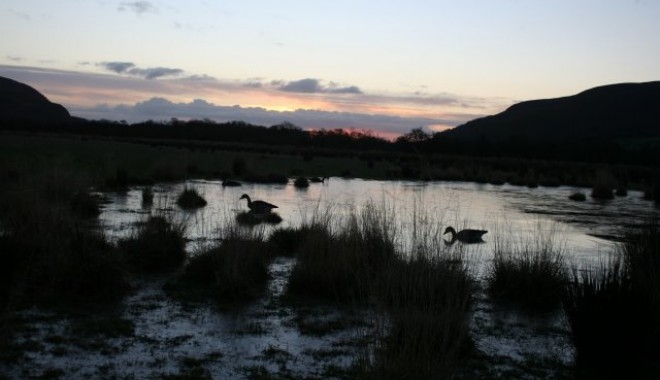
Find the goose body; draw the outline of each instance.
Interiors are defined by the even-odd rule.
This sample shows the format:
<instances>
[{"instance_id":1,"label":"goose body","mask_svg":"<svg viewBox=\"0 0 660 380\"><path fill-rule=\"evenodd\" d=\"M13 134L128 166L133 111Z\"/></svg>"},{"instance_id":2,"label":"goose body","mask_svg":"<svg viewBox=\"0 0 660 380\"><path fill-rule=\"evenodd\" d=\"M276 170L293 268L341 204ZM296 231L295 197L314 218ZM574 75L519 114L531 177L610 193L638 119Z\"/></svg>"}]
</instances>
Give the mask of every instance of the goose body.
<instances>
[{"instance_id":1,"label":"goose body","mask_svg":"<svg viewBox=\"0 0 660 380\"><path fill-rule=\"evenodd\" d=\"M458 232L452 227L446 227L444 234L451 233L452 236L450 244L457 240L463 243L478 243L483 242L482 236L489 231L483 230L469 229L465 229Z\"/></svg>"},{"instance_id":2,"label":"goose body","mask_svg":"<svg viewBox=\"0 0 660 380\"><path fill-rule=\"evenodd\" d=\"M264 201L258 200L252 201L248 194L243 194L239 199L246 199L248 207L251 212L262 214L270 213L274 208L278 208L278 206L269 203Z\"/></svg>"}]
</instances>

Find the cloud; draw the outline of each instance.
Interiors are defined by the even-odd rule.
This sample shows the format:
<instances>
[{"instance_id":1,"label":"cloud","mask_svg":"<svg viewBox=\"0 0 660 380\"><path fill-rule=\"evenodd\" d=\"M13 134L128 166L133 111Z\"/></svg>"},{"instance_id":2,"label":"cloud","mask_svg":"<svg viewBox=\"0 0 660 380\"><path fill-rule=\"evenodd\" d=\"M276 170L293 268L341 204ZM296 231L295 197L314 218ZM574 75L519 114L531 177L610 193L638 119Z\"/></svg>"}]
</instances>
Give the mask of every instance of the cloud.
<instances>
[{"instance_id":1,"label":"cloud","mask_svg":"<svg viewBox=\"0 0 660 380\"><path fill-rule=\"evenodd\" d=\"M202 99L196 99L190 102L174 102L162 97L154 97L148 100L139 102L132 105L124 104L115 106L101 105L90 108L73 110L76 115L91 119L125 120L132 123L148 120L168 120L172 118L186 119L209 119L218 122L225 122L239 120L254 124L268 126L277 124L287 121L307 129L320 129L351 128L376 131L386 135L396 135L406 133L417 127L442 125L453 126L463 123L473 117L461 115L457 118L452 117L444 118L409 117L385 115L303 109L282 112L269 110L261 107L219 106Z\"/></svg>"},{"instance_id":2,"label":"cloud","mask_svg":"<svg viewBox=\"0 0 660 380\"><path fill-rule=\"evenodd\" d=\"M183 73L183 70L173 68L158 67L154 68L148 68L144 69L138 68L129 69L128 73L132 75L139 76L143 77L147 79L154 79L162 77L173 76L177 76Z\"/></svg>"},{"instance_id":3,"label":"cloud","mask_svg":"<svg viewBox=\"0 0 660 380\"><path fill-rule=\"evenodd\" d=\"M141 15L147 13L157 13L158 9L155 5L148 1L135 1L131 2L123 2L119 4L118 11L130 11L136 13L137 15Z\"/></svg>"},{"instance_id":4,"label":"cloud","mask_svg":"<svg viewBox=\"0 0 660 380\"><path fill-rule=\"evenodd\" d=\"M298 93L306 93L310 94L315 93L324 93L347 94L362 94L362 91L356 86L341 87L336 83L332 82L328 85L323 85L319 79L307 78L299 80L287 82L279 81L270 82L277 87L279 91Z\"/></svg>"},{"instance_id":5,"label":"cloud","mask_svg":"<svg viewBox=\"0 0 660 380\"><path fill-rule=\"evenodd\" d=\"M23 60L22 58L17 56L13 56L7 55L6 58L7 60L15 62L21 62Z\"/></svg>"},{"instance_id":6,"label":"cloud","mask_svg":"<svg viewBox=\"0 0 660 380\"><path fill-rule=\"evenodd\" d=\"M149 68L140 68L131 62L102 62L98 65L108 70L119 74L123 74L150 79L155 79L163 77L178 76L185 72L181 69L161 67Z\"/></svg>"},{"instance_id":7,"label":"cloud","mask_svg":"<svg viewBox=\"0 0 660 380\"><path fill-rule=\"evenodd\" d=\"M135 67L135 64L130 62L102 62L98 64L104 68L110 71L114 72L118 74L122 74L126 73L131 69Z\"/></svg>"}]
</instances>

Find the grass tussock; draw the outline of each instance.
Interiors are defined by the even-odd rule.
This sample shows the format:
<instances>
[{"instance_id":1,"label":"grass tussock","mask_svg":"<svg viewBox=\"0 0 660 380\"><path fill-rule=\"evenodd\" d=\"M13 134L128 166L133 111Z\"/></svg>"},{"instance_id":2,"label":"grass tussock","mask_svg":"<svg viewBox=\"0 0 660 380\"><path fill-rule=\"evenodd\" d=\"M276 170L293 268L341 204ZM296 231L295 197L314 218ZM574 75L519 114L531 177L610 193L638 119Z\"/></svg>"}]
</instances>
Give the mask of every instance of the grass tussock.
<instances>
[{"instance_id":1,"label":"grass tussock","mask_svg":"<svg viewBox=\"0 0 660 380\"><path fill-rule=\"evenodd\" d=\"M544 231L540 226L536 226L536 237L530 241L521 241L514 244L499 237L496 241L495 254L491 268L487 278L487 291L493 299L511 303L533 312L543 312L557 309L561 304L562 290L566 280L563 246L557 242L555 229Z\"/></svg>"},{"instance_id":2,"label":"grass tussock","mask_svg":"<svg viewBox=\"0 0 660 380\"><path fill-rule=\"evenodd\" d=\"M307 230L315 232L305 236L298 247L297 254L298 261L291 276L288 288L288 293L343 302L363 302L373 295L376 284L382 271L395 257L394 240L384 211L378 209L372 204L368 204L359 215L351 215L344 229L334 233L328 223Z\"/></svg>"},{"instance_id":3,"label":"grass tussock","mask_svg":"<svg viewBox=\"0 0 660 380\"><path fill-rule=\"evenodd\" d=\"M294 182L294 186L297 188L302 188L300 189L308 188L309 186L309 180L305 177L297 177Z\"/></svg>"},{"instance_id":4,"label":"grass tussock","mask_svg":"<svg viewBox=\"0 0 660 380\"><path fill-rule=\"evenodd\" d=\"M200 195L197 189L189 187L185 187L184 189L178 197L176 202L178 206L184 209L194 209L203 207L207 205L207 201Z\"/></svg>"},{"instance_id":5,"label":"grass tussock","mask_svg":"<svg viewBox=\"0 0 660 380\"><path fill-rule=\"evenodd\" d=\"M160 215L151 215L144 223L140 224L132 236L119 241L118 245L126 260L135 271L142 272L156 272L175 268L182 264L186 257L185 246L186 242L184 237L185 231L185 224Z\"/></svg>"},{"instance_id":6,"label":"grass tussock","mask_svg":"<svg viewBox=\"0 0 660 380\"><path fill-rule=\"evenodd\" d=\"M192 257L186 266L180 279L169 288L183 294L182 292L201 294L223 303L233 303L253 300L262 294L268 279L268 265L270 261L268 246L263 236L263 232L251 230L246 231L234 226L230 226L226 229L222 242L219 246L201 252Z\"/></svg>"},{"instance_id":7,"label":"grass tussock","mask_svg":"<svg viewBox=\"0 0 660 380\"><path fill-rule=\"evenodd\" d=\"M326 228L318 224L312 224L308 225L303 225L297 228L281 228L277 229L270 234L268 241L270 248L275 254L285 256L294 256L298 251L302 244L308 240L325 239L329 238Z\"/></svg>"},{"instance_id":8,"label":"grass tussock","mask_svg":"<svg viewBox=\"0 0 660 380\"><path fill-rule=\"evenodd\" d=\"M620 246L621 259L616 259L609 263L598 268L579 271L574 269L572 280L566 288L564 296L564 307L571 326L572 336L577 353L577 365L581 368L622 371L629 375L633 371L647 371L649 363L657 362L660 352L660 234L657 221L653 221L641 234L632 236ZM657 367L654 373L658 373Z\"/></svg>"},{"instance_id":9,"label":"grass tussock","mask_svg":"<svg viewBox=\"0 0 660 380\"><path fill-rule=\"evenodd\" d=\"M372 362L366 366L365 377L379 379L397 379L406 378L423 379L450 378L455 370L466 357L472 347L466 315L470 306L472 285L463 266L434 256L418 256L408 260L397 260L387 271L382 285L381 298L388 311L390 328L382 338L372 358Z\"/></svg>"}]
</instances>

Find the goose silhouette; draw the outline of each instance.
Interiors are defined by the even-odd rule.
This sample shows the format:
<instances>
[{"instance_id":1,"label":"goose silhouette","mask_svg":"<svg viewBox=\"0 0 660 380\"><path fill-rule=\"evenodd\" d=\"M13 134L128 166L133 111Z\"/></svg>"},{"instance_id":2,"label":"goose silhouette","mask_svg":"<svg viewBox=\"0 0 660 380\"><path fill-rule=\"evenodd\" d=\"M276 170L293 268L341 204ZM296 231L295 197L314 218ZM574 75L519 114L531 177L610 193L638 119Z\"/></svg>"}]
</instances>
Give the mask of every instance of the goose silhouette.
<instances>
[{"instance_id":1,"label":"goose silhouette","mask_svg":"<svg viewBox=\"0 0 660 380\"><path fill-rule=\"evenodd\" d=\"M248 194L244 194L238 199L247 199L247 205L251 212L261 214L266 214L271 212L273 208L278 208L278 206L272 204L261 200L252 201Z\"/></svg>"},{"instance_id":2,"label":"goose silhouette","mask_svg":"<svg viewBox=\"0 0 660 380\"><path fill-rule=\"evenodd\" d=\"M451 241L447 242L449 244L453 244L457 240L463 243L469 244L474 243L479 243L484 242L482 236L488 232L487 230L465 229L458 232L452 227L450 226L445 229L445 231L443 234L451 233Z\"/></svg>"}]
</instances>

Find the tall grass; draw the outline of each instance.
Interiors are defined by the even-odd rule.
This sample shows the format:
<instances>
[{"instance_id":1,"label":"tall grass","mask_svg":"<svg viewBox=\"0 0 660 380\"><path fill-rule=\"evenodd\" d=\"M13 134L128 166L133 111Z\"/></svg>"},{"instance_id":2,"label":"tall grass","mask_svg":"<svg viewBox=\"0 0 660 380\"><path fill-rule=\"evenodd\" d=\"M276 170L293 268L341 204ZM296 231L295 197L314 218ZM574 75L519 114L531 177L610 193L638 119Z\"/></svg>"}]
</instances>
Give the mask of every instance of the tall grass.
<instances>
[{"instance_id":1,"label":"tall grass","mask_svg":"<svg viewBox=\"0 0 660 380\"><path fill-rule=\"evenodd\" d=\"M417 379L448 379L470 351L472 344L470 339L468 322L466 317L470 307L472 286L464 266L437 256L428 256L418 255L409 260L398 259L388 268L382 284L381 297L388 313L389 330L382 336L371 361L365 368L365 377L379 379L400 379L404 378Z\"/></svg>"},{"instance_id":2,"label":"tall grass","mask_svg":"<svg viewBox=\"0 0 660 380\"><path fill-rule=\"evenodd\" d=\"M132 269L141 272L155 272L174 269L183 263L186 257L185 223L163 215L150 215L144 222L140 224L131 237L118 241L118 246Z\"/></svg>"},{"instance_id":3,"label":"tall grass","mask_svg":"<svg viewBox=\"0 0 660 380\"><path fill-rule=\"evenodd\" d=\"M44 302L53 303L116 299L126 291L127 285L124 266L114 247L108 243L104 235L90 225L88 218L89 214L81 204L71 200L90 197L84 186L87 179L56 165L25 176L17 188L4 193L0 202L0 238L3 281L0 298L5 309L22 302Z\"/></svg>"},{"instance_id":4,"label":"tall grass","mask_svg":"<svg viewBox=\"0 0 660 380\"><path fill-rule=\"evenodd\" d=\"M533 238L512 242L500 234L496 234L494 258L487 279L487 291L493 299L509 302L532 312L542 312L557 309L561 304L562 289L566 280L566 274L564 262L565 248L559 241L555 227L544 229L542 225L536 224Z\"/></svg>"},{"instance_id":5,"label":"tall grass","mask_svg":"<svg viewBox=\"0 0 660 380\"><path fill-rule=\"evenodd\" d=\"M630 235L627 241L620 246L618 252L620 256L609 263L598 268L579 271L574 269L572 280L566 288L563 301L565 310L571 326L573 340L577 351L577 363L579 367L585 368L623 371L629 375L640 368L645 371L649 362L657 364L660 351L660 234L656 219L639 234ZM656 367L654 373L658 375L660 370Z\"/></svg>"},{"instance_id":6,"label":"tall grass","mask_svg":"<svg viewBox=\"0 0 660 380\"><path fill-rule=\"evenodd\" d=\"M198 253L191 258L178 282L169 287L174 291L200 294L210 297L224 303L230 303L250 301L262 294L268 279L268 265L271 257L264 235L263 229L244 229L234 224L230 224L223 230L222 243L216 247L210 248Z\"/></svg>"},{"instance_id":7,"label":"tall grass","mask_svg":"<svg viewBox=\"0 0 660 380\"><path fill-rule=\"evenodd\" d=\"M327 219L325 224L306 228L310 233L302 239L298 247L297 260L289 282L288 293L316 297L343 302L363 302L373 295L376 284L382 271L395 257L394 240L391 229L383 210L377 208L372 204L367 204L359 214L351 214L342 230L335 232Z\"/></svg>"}]
</instances>

